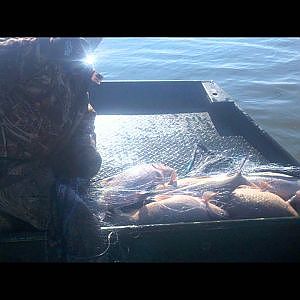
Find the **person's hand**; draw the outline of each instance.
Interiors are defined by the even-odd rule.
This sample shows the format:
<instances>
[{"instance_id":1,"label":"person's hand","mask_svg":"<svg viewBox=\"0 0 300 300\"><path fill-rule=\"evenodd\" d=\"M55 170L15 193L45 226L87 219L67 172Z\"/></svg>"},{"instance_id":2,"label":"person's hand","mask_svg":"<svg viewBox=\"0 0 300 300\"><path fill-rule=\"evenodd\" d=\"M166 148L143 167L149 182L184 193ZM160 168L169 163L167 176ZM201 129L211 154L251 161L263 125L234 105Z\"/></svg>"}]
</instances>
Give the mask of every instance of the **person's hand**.
<instances>
[{"instance_id":1,"label":"person's hand","mask_svg":"<svg viewBox=\"0 0 300 300\"><path fill-rule=\"evenodd\" d=\"M103 76L97 72L95 70L92 74L91 79L92 81L99 85L102 81L103 80Z\"/></svg>"}]
</instances>

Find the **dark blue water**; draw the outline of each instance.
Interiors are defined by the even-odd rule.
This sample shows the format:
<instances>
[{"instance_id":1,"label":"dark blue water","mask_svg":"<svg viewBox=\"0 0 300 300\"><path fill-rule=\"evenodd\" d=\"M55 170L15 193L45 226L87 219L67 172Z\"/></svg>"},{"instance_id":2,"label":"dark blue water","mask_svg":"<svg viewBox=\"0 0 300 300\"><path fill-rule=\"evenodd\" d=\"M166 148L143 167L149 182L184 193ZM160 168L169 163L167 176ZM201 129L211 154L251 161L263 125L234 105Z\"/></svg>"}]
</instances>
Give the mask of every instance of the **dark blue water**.
<instances>
[{"instance_id":1,"label":"dark blue water","mask_svg":"<svg viewBox=\"0 0 300 300\"><path fill-rule=\"evenodd\" d=\"M213 80L221 86L238 104L246 112L265 130L296 158L300 161L300 38L276 38L271 38L104 38L97 50L97 60L96 69L102 73L106 80Z\"/></svg>"}]
</instances>

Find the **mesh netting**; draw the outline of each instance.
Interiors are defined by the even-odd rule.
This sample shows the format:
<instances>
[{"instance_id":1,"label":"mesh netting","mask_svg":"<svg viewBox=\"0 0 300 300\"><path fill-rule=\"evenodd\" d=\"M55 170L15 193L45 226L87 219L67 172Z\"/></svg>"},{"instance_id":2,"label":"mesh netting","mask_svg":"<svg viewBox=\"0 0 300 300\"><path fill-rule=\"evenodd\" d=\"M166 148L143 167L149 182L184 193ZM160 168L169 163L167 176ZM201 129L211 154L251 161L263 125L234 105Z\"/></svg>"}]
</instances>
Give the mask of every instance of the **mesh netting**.
<instances>
[{"instance_id":1,"label":"mesh netting","mask_svg":"<svg viewBox=\"0 0 300 300\"><path fill-rule=\"evenodd\" d=\"M249 156L244 168L267 163L266 159L241 136L220 136L216 130L209 114L203 113L166 114L160 115L111 115L97 116L95 123L95 129L97 136L97 148L103 159L101 169L97 175L89 191L91 197L99 199L101 192L101 187L99 180L116 174L133 166L145 163L163 163L175 169L179 177L185 177L194 156L194 162L189 174L209 173L235 170L244 158ZM209 149L209 153L201 148L195 152L197 143Z\"/></svg>"}]
</instances>

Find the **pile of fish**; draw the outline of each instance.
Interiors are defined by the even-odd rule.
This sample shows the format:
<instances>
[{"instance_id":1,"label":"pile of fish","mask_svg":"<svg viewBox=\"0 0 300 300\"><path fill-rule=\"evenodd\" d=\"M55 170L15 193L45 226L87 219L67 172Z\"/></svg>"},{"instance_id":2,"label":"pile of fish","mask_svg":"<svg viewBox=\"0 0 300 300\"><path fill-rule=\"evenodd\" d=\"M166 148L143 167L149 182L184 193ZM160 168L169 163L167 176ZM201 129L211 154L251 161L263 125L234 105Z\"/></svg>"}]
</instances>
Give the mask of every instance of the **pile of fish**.
<instances>
[{"instance_id":1,"label":"pile of fish","mask_svg":"<svg viewBox=\"0 0 300 300\"><path fill-rule=\"evenodd\" d=\"M298 217L300 212L300 181L297 177L273 171L269 172L265 171L242 174L242 170L245 160L244 160L239 170L234 174L228 173L213 175L178 178L176 170L164 164L149 164L137 165L118 174L101 181L102 191L101 204L106 213L105 220L115 225L159 224L185 222L207 221L233 219L245 219L279 217Z\"/></svg>"}]
</instances>

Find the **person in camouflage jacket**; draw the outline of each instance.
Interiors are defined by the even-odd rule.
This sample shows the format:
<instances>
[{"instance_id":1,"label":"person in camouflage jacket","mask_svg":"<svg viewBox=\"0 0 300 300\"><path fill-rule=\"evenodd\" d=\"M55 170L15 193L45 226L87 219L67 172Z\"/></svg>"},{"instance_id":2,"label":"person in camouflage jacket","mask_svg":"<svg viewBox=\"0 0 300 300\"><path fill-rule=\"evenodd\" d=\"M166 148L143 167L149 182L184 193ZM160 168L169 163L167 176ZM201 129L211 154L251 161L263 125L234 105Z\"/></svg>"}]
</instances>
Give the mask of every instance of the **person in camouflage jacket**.
<instances>
[{"instance_id":1,"label":"person in camouflage jacket","mask_svg":"<svg viewBox=\"0 0 300 300\"><path fill-rule=\"evenodd\" d=\"M101 165L101 157L96 148L96 136L94 132L94 122L96 114L89 101L88 89L92 81L100 85L102 78L93 68L82 63L88 45L85 39L79 38L8 38L0 40L0 213L3 212L3 216L10 216L39 230L48 230L52 240L59 240L58 236L63 236L65 246L71 255L87 256L96 254L99 225L96 218L76 193L64 182L77 178L89 179L97 173ZM1 221L0 214L0 230L14 230L17 223Z\"/></svg>"}]
</instances>

